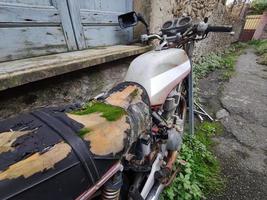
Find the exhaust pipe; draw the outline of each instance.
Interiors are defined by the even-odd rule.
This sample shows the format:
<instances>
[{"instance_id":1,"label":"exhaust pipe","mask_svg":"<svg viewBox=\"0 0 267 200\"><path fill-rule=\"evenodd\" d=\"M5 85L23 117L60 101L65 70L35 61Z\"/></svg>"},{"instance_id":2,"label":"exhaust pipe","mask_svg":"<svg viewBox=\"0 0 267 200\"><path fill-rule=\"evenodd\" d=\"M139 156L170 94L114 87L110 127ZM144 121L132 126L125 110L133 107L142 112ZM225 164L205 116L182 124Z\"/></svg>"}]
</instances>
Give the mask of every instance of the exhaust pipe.
<instances>
[{"instance_id":1,"label":"exhaust pipe","mask_svg":"<svg viewBox=\"0 0 267 200\"><path fill-rule=\"evenodd\" d=\"M156 183L155 183L153 187L145 200L158 200L160 198L160 194L161 194L165 186L163 186L165 185L158 182Z\"/></svg>"}]
</instances>

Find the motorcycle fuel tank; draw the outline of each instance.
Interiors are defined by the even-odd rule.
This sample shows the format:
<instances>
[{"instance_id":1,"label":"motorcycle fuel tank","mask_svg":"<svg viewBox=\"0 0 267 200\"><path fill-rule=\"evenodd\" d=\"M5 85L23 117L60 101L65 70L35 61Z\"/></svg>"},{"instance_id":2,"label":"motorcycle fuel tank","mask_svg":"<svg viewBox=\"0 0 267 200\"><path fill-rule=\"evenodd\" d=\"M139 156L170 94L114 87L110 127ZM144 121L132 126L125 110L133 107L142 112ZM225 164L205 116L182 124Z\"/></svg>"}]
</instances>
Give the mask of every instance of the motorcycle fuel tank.
<instances>
[{"instance_id":1,"label":"motorcycle fuel tank","mask_svg":"<svg viewBox=\"0 0 267 200\"><path fill-rule=\"evenodd\" d=\"M190 61L185 51L181 49L172 48L168 49L159 51L153 50L139 56L132 61L129 68L125 78L126 81L130 81L138 83L143 86L146 90L149 96L150 100L152 106L159 105L163 104L168 95L171 91L174 88L188 75L191 69Z\"/></svg>"}]
</instances>

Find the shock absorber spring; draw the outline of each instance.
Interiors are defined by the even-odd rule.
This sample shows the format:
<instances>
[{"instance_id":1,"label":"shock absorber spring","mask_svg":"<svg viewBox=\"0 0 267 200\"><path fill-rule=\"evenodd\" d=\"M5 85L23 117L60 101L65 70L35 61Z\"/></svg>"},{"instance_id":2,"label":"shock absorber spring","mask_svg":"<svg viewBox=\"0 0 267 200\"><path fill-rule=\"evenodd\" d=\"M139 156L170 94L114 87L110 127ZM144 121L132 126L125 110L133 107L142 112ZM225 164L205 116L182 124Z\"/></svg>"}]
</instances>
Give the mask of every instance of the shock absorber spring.
<instances>
[{"instance_id":1,"label":"shock absorber spring","mask_svg":"<svg viewBox=\"0 0 267 200\"><path fill-rule=\"evenodd\" d=\"M102 200L118 200L119 198L120 193L120 189L113 189L105 187L104 187L102 191Z\"/></svg>"},{"instance_id":2,"label":"shock absorber spring","mask_svg":"<svg viewBox=\"0 0 267 200\"><path fill-rule=\"evenodd\" d=\"M111 179L106 182L102 189L101 198L101 200L119 200L120 194L120 190L123 183L122 179L122 175L121 172L116 173Z\"/></svg>"}]
</instances>

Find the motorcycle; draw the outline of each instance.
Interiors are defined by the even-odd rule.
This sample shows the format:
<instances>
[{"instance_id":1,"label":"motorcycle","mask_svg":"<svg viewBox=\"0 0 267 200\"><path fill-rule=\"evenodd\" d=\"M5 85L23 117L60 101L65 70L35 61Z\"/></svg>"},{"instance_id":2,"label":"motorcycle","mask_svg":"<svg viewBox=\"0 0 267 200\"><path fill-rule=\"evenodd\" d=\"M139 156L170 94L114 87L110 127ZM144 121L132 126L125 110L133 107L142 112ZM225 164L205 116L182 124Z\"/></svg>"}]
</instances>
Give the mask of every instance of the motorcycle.
<instances>
[{"instance_id":1,"label":"motorcycle","mask_svg":"<svg viewBox=\"0 0 267 200\"><path fill-rule=\"evenodd\" d=\"M178 18L165 22L158 34L149 33L148 26L143 17L133 12L118 16L118 20L121 28L127 28L135 26L140 21L146 26L147 34L141 35L141 42L146 43L152 40L158 40L160 44L156 48L135 58L130 65L124 81L107 92L94 98L93 103L89 103L89 108L100 108L101 116L80 106L71 106L67 108L52 108L36 111L14 118L5 120L0 123L0 199L74 199L78 200L95 199L110 199L157 200L165 187L171 184L179 169L174 170L175 162L182 144L187 111L189 106L189 120L193 125L192 68L191 59L194 42L205 39L209 32L232 32L232 26L210 26L206 17L203 22L195 24L190 17L186 16ZM116 117L108 115L106 111L115 108ZM101 111L101 105L105 106ZM76 137L78 132L80 137Z\"/></svg>"}]
</instances>

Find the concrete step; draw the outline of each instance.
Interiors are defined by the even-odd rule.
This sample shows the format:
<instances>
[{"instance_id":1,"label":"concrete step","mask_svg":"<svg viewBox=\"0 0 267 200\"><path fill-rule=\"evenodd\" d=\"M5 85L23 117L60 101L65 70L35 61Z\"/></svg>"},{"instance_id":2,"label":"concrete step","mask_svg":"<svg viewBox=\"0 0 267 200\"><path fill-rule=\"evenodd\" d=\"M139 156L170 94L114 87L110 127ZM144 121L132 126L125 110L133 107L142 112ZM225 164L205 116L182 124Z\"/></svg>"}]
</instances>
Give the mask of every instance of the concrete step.
<instances>
[{"instance_id":1,"label":"concrete step","mask_svg":"<svg viewBox=\"0 0 267 200\"><path fill-rule=\"evenodd\" d=\"M131 56L141 54L151 49L151 46L129 45L115 45L117 46L101 47L79 51L63 53L30 58L0 63L0 91L32 82L55 76L74 71L86 68L108 62Z\"/></svg>"}]
</instances>

